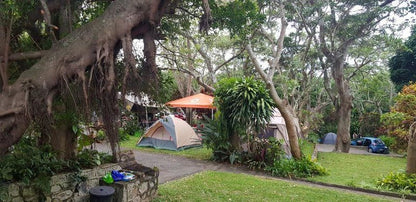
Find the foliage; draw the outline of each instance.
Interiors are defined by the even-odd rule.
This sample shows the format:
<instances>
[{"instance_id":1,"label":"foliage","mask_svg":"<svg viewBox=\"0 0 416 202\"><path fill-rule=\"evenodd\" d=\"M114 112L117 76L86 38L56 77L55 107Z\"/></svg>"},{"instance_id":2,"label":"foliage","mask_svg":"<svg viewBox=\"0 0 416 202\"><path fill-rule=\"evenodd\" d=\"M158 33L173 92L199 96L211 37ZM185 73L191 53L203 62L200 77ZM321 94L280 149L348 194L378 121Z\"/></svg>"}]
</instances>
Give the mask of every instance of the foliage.
<instances>
[{"instance_id":1,"label":"foliage","mask_svg":"<svg viewBox=\"0 0 416 202\"><path fill-rule=\"evenodd\" d=\"M17 144L12 152L1 159L0 168L1 172L0 181L20 181L28 185L32 185L39 193L50 193L50 187L49 180L52 175L63 168L64 162L58 159L50 146L38 146L34 140L29 137L25 137Z\"/></svg>"},{"instance_id":2,"label":"foliage","mask_svg":"<svg viewBox=\"0 0 416 202\"><path fill-rule=\"evenodd\" d=\"M198 133L202 134L201 139L202 137L202 142L205 146L213 151L212 158L216 161L224 161L228 160L232 152L231 143L229 142L229 138L227 134L228 133L223 132L222 124L220 120L216 118L215 119L211 119L205 116L204 119L205 120L203 124L201 124L205 127L198 127Z\"/></svg>"},{"instance_id":3,"label":"foliage","mask_svg":"<svg viewBox=\"0 0 416 202\"><path fill-rule=\"evenodd\" d=\"M237 128L250 128L255 132L259 132L267 123L269 121L272 114L272 108L274 104L264 83L254 79L253 77L245 77L247 78L228 79L224 79L219 82L217 90L215 92L215 98L222 116L231 124L234 130Z\"/></svg>"},{"instance_id":4,"label":"foliage","mask_svg":"<svg viewBox=\"0 0 416 202\"><path fill-rule=\"evenodd\" d=\"M315 148L316 143L311 142L307 140L301 139L300 138L299 143L301 150L301 152L304 158L306 158L311 159ZM314 141L316 140L315 138Z\"/></svg>"},{"instance_id":5,"label":"foliage","mask_svg":"<svg viewBox=\"0 0 416 202\"><path fill-rule=\"evenodd\" d=\"M323 167L317 163L313 161L308 158L303 157L303 158L299 160L284 158L279 158L281 159L275 161L272 166L267 166L265 170L269 172L274 176L287 177L291 177L289 178L295 177L304 178L316 176L327 175L328 171Z\"/></svg>"},{"instance_id":6,"label":"foliage","mask_svg":"<svg viewBox=\"0 0 416 202\"><path fill-rule=\"evenodd\" d=\"M307 137L307 141L308 141L312 143L319 143L320 135L314 132L310 132Z\"/></svg>"},{"instance_id":7,"label":"foliage","mask_svg":"<svg viewBox=\"0 0 416 202\"><path fill-rule=\"evenodd\" d=\"M389 113L386 113L381 116L381 121L388 135L396 138L396 142L391 146L396 150L406 151L407 147L408 135L408 131L410 126L413 122L416 115L416 84L411 84L403 87L402 91L398 94L395 100L396 102Z\"/></svg>"},{"instance_id":8,"label":"foliage","mask_svg":"<svg viewBox=\"0 0 416 202\"><path fill-rule=\"evenodd\" d=\"M416 27L414 27L411 34L409 38L405 43L405 47L397 51L395 56L390 59L389 64L391 76L391 80L393 81L396 86L396 90L399 91L403 86L408 84L411 81L416 81L416 65L415 61L416 55Z\"/></svg>"},{"instance_id":9,"label":"foliage","mask_svg":"<svg viewBox=\"0 0 416 202\"><path fill-rule=\"evenodd\" d=\"M17 144L11 152L0 159L0 170L3 170L0 174L0 181L4 182L17 181L23 182L24 184L32 186L36 191L45 195L46 194L50 193L50 180L51 176L59 172L66 171L73 171L78 172L83 168L91 168L102 164L111 162L112 156L102 153L98 153L97 151L85 150L79 153L76 159L72 159L67 161L59 160L56 154L49 145L38 145L36 139L28 136L26 136ZM75 173L72 178L79 181L85 179L85 177L79 176Z\"/></svg>"},{"instance_id":10,"label":"foliage","mask_svg":"<svg viewBox=\"0 0 416 202\"><path fill-rule=\"evenodd\" d=\"M230 1L224 4L219 3L215 3L215 1L211 1L212 14L214 19L213 27L221 29L229 29L231 36L237 36L241 39L246 39L248 35L252 33L259 25L265 21L265 15L259 12L259 8L256 2L251 0L237 0L233 1Z\"/></svg>"},{"instance_id":11,"label":"foliage","mask_svg":"<svg viewBox=\"0 0 416 202\"><path fill-rule=\"evenodd\" d=\"M416 193L416 174L408 174L404 172L399 172L395 173L391 172L390 173L383 177L377 180L376 184L381 188L393 191L407 192Z\"/></svg>"},{"instance_id":12,"label":"foliage","mask_svg":"<svg viewBox=\"0 0 416 202\"><path fill-rule=\"evenodd\" d=\"M80 167L83 168L92 168L99 165L112 162L112 156L105 153L99 153L99 152L95 150L90 150L86 149L78 153L77 158L77 162L78 162Z\"/></svg>"},{"instance_id":13,"label":"foliage","mask_svg":"<svg viewBox=\"0 0 416 202\"><path fill-rule=\"evenodd\" d=\"M256 138L251 142L250 149L251 153L243 153L242 157L240 158L243 158L242 163L246 165L251 169L263 169L267 166L272 165L275 160L275 159L279 159L280 157L285 155L284 151L281 149L282 145L280 141L273 137L268 138L270 139L264 139Z\"/></svg>"},{"instance_id":14,"label":"foliage","mask_svg":"<svg viewBox=\"0 0 416 202\"><path fill-rule=\"evenodd\" d=\"M373 136L375 135L377 130L381 125L380 118L380 114L378 113L366 113L362 115L361 115L359 120L360 128L360 135L363 136Z\"/></svg>"},{"instance_id":15,"label":"foliage","mask_svg":"<svg viewBox=\"0 0 416 202\"><path fill-rule=\"evenodd\" d=\"M390 148L391 146L396 144L396 140L395 137L388 136L382 135L384 136L379 136L380 139L384 142L386 146Z\"/></svg>"},{"instance_id":16,"label":"foliage","mask_svg":"<svg viewBox=\"0 0 416 202\"><path fill-rule=\"evenodd\" d=\"M376 198L372 196L333 190L334 189L321 188L313 187L296 183L266 178L244 174L238 174L225 172L205 171L186 178L165 183L159 186L157 198L153 201L249 201L323 201L321 202L330 201L390 201L382 198Z\"/></svg>"}]
</instances>

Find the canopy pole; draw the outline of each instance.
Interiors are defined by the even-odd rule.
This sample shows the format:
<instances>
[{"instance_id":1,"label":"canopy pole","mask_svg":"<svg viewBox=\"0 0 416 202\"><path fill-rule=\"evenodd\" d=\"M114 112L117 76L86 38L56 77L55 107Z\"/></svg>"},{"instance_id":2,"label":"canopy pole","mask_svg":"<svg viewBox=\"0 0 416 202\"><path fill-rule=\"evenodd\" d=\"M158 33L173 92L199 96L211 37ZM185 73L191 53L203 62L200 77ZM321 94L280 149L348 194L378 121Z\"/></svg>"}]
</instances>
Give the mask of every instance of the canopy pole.
<instances>
[{"instance_id":1,"label":"canopy pole","mask_svg":"<svg viewBox=\"0 0 416 202\"><path fill-rule=\"evenodd\" d=\"M211 107L211 118L213 121L213 109Z\"/></svg>"}]
</instances>

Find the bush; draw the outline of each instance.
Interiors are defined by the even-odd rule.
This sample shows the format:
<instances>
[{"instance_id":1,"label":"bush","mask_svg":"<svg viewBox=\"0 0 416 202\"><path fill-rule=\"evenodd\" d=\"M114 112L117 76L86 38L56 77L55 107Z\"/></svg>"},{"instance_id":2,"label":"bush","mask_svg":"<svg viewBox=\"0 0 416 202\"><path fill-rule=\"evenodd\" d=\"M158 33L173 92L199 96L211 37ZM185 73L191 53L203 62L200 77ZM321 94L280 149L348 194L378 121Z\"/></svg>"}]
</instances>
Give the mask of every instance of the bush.
<instances>
[{"instance_id":1,"label":"bush","mask_svg":"<svg viewBox=\"0 0 416 202\"><path fill-rule=\"evenodd\" d=\"M86 149L78 153L76 161L79 163L79 167L84 168L92 168L99 165L112 162L112 156L105 153L99 153L99 152L95 150L90 150Z\"/></svg>"},{"instance_id":2,"label":"bush","mask_svg":"<svg viewBox=\"0 0 416 202\"><path fill-rule=\"evenodd\" d=\"M393 137L391 137L383 135L383 136L378 137L386 144L384 145L389 146L387 147L391 148L391 146L396 144L396 139Z\"/></svg>"},{"instance_id":3,"label":"bush","mask_svg":"<svg viewBox=\"0 0 416 202\"><path fill-rule=\"evenodd\" d=\"M85 150L79 153L76 159L65 161L58 159L56 154L49 145L37 145L37 141L36 138L28 137L27 136L22 138L22 139L18 144L14 145L14 149L8 154L1 158L0 163L0 182L12 182L19 181L34 188L37 192L45 195L50 193L50 180L51 176L57 173L65 171L79 171L83 168L90 168L104 163L111 162L112 156L102 153L98 153L97 151ZM2 199L0 195L0 202Z\"/></svg>"},{"instance_id":4,"label":"bush","mask_svg":"<svg viewBox=\"0 0 416 202\"><path fill-rule=\"evenodd\" d=\"M225 161L229 160L233 162L234 162L235 158L236 157L231 155L233 152L231 144L230 144L228 135L225 134L220 131L220 126L221 122L216 119L212 120L208 117L204 117L204 124L203 122L204 127L198 127L198 133L202 134L201 139L202 137L202 143L208 147L206 148L212 149L213 153L213 160L218 161Z\"/></svg>"},{"instance_id":5,"label":"bush","mask_svg":"<svg viewBox=\"0 0 416 202\"><path fill-rule=\"evenodd\" d=\"M24 137L14 148L12 152L2 158L0 162L0 181L6 182L9 181L20 181L28 185L32 185L39 193L50 193L50 187L49 180L52 175L64 168L64 162L58 159L50 146L38 146L32 138L28 137Z\"/></svg>"},{"instance_id":6,"label":"bush","mask_svg":"<svg viewBox=\"0 0 416 202\"><path fill-rule=\"evenodd\" d=\"M327 175L328 173L326 169L320 165L306 158L303 158L299 160L284 158L279 159L281 160L276 160L273 164L272 166L267 166L265 170L269 172L274 176L287 177L293 177L304 178L323 175Z\"/></svg>"},{"instance_id":7,"label":"bush","mask_svg":"<svg viewBox=\"0 0 416 202\"><path fill-rule=\"evenodd\" d=\"M250 153L244 153L244 159L245 159L242 163L246 164L250 169L263 169L267 166L268 166L272 165L275 159L277 159L285 154L281 148L282 144L280 141L273 137L268 138L270 139L265 139L255 138L251 143L250 149Z\"/></svg>"},{"instance_id":8,"label":"bush","mask_svg":"<svg viewBox=\"0 0 416 202\"><path fill-rule=\"evenodd\" d=\"M416 174L408 174L404 172L400 172L394 173L391 172L386 176L378 180L377 181L376 183L378 187L393 191L403 191L407 192L416 193Z\"/></svg>"}]
</instances>

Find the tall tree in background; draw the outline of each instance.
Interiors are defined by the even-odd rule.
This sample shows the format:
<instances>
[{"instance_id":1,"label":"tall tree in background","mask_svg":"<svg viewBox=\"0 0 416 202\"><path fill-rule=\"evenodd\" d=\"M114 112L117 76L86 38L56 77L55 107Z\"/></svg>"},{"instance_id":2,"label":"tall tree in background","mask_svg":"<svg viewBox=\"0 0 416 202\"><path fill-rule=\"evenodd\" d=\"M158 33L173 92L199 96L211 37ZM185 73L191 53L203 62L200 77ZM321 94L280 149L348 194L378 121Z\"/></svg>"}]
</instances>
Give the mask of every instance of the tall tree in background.
<instances>
[{"instance_id":1,"label":"tall tree in background","mask_svg":"<svg viewBox=\"0 0 416 202\"><path fill-rule=\"evenodd\" d=\"M396 55L390 59L389 65L390 69L390 76L396 87L396 91L400 91L404 85L406 85L410 82L416 82L416 27L413 28L411 35L407 41L405 42L405 46L401 49L397 51Z\"/></svg>"},{"instance_id":2,"label":"tall tree in background","mask_svg":"<svg viewBox=\"0 0 416 202\"><path fill-rule=\"evenodd\" d=\"M336 151L348 152L350 147L350 132L352 103L353 97L349 82L350 78L346 73L346 69L352 66L358 70L364 67L369 62L365 60L361 60L356 64L352 65L348 64L349 52L354 45L360 43L377 30L377 26L385 19L397 8L392 6L393 0L388 0L384 1L333 1L329 2L325 1L307 1L309 2L298 1L297 6L299 18L309 34L317 35L314 39L322 54L320 59L324 74L326 89L337 112L337 135ZM335 82L334 89L330 84L330 75Z\"/></svg>"}]
</instances>

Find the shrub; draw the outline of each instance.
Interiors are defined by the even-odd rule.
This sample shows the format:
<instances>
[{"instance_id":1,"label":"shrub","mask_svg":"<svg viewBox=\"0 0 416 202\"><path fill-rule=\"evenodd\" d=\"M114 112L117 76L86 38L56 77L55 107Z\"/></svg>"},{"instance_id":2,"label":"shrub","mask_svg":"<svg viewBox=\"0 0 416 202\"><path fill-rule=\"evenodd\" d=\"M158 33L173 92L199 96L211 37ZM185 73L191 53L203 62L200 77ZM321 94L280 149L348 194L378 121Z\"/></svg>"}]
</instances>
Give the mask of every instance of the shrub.
<instances>
[{"instance_id":1,"label":"shrub","mask_svg":"<svg viewBox=\"0 0 416 202\"><path fill-rule=\"evenodd\" d=\"M270 137L269 139L264 139L256 138L251 142L250 149L250 153L246 152L242 154L244 154L243 159L244 159L242 163L246 164L250 169L263 169L267 166L273 164L274 160L285 154L281 148L282 143L274 137Z\"/></svg>"},{"instance_id":2,"label":"shrub","mask_svg":"<svg viewBox=\"0 0 416 202\"><path fill-rule=\"evenodd\" d=\"M50 187L49 180L52 175L58 171L64 169L64 162L58 159L50 146L38 146L32 138L28 137L24 137L14 148L12 152L2 158L0 164L0 181L20 181L28 185L33 185L34 189L41 193L50 193Z\"/></svg>"},{"instance_id":3,"label":"shrub","mask_svg":"<svg viewBox=\"0 0 416 202\"><path fill-rule=\"evenodd\" d=\"M86 149L78 153L76 161L79 163L79 167L84 168L92 168L99 165L112 162L112 156L105 153L99 153L99 152L95 150L90 150Z\"/></svg>"},{"instance_id":4,"label":"shrub","mask_svg":"<svg viewBox=\"0 0 416 202\"><path fill-rule=\"evenodd\" d=\"M272 166L267 166L265 170L269 172L274 176L287 177L296 177L303 178L315 176L326 175L328 174L327 170L323 167L317 163L310 160L306 158L303 158L299 160L284 158L279 159L281 160L276 160L273 164Z\"/></svg>"},{"instance_id":5,"label":"shrub","mask_svg":"<svg viewBox=\"0 0 416 202\"><path fill-rule=\"evenodd\" d=\"M391 146L396 144L396 139L393 137L391 137L383 135L383 136L378 137L386 144L384 145L388 146L390 148Z\"/></svg>"},{"instance_id":6,"label":"shrub","mask_svg":"<svg viewBox=\"0 0 416 202\"><path fill-rule=\"evenodd\" d=\"M37 140L34 138L26 136L19 143L15 145L12 151L8 154L2 157L0 161L0 182L10 182L19 181L34 188L37 192L45 195L50 193L50 180L51 176L59 172L66 171L79 171L83 168L90 168L107 162L111 162L112 156L102 153L98 153L97 151L85 150L79 153L76 159L65 161L58 159L56 154L49 145L37 145ZM0 195L0 201L2 199Z\"/></svg>"},{"instance_id":7,"label":"shrub","mask_svg":"<svg viewBox=\"0 0 416 202\"><path fill-rule=\"evenodd\" d=\"M206 148L212 149L213 153L213 160L217 161L221 161L232 160L231 153L232 155L233 151L230 143L228 140L228 135L227 135L219 130L221 130L220 126L221 122L216 119L211 120L211 119L205 116L204 117L204 124L203 122L204 127L198 127L198 133L202 134L201 139L202 137L202 143L208 147Z\"/></svg>"},{"instance_id":8,"label":"shrub","mask_svg":"<svg viewBox=\"0 0 416 202\"><path fill-rule=\"evenodd\" d=\"M386 176L378 180L377 181L376 183L378 187L393 191L409 191L412 193L416 193L416 174L408 174L404 172L400 172L394 173L391 172Z\"/></svg>"}]
</instances>

